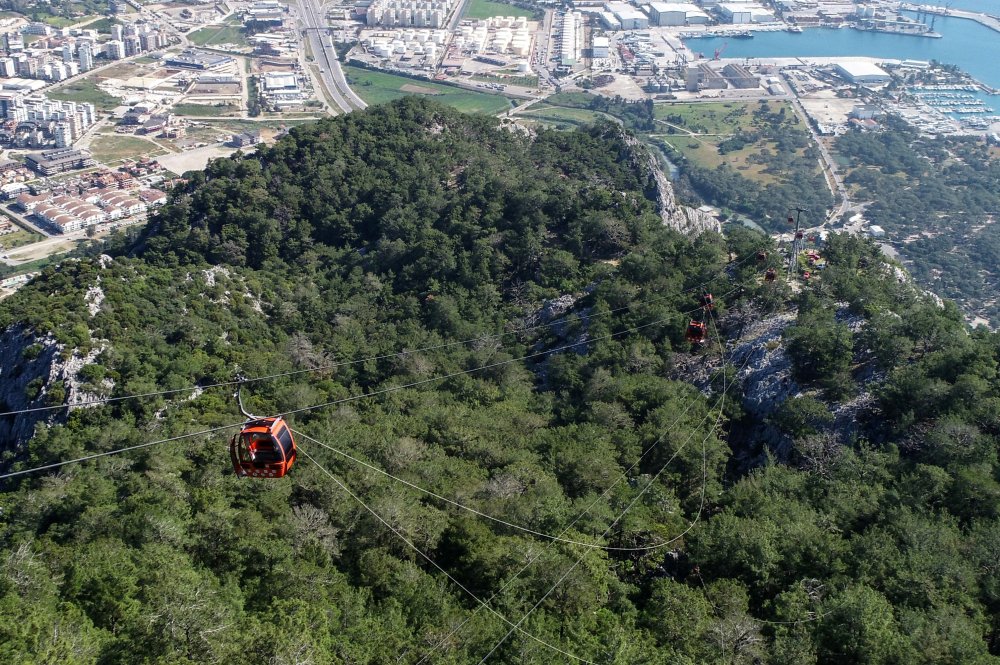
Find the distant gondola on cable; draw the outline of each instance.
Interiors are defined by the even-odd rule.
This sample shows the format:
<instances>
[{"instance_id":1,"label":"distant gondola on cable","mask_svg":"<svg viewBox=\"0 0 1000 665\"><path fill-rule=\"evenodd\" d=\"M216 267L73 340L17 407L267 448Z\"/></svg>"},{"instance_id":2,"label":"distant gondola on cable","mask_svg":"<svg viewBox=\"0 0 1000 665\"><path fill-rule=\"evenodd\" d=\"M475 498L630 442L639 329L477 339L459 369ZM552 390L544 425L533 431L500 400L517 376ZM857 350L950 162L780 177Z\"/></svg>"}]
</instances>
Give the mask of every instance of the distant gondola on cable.
<instances>
[{"instance_id":1,"label":"distant gondola on cable","mask_svg":"<svg viewBox=\"0 0 1000 665\"><path fill-rule=\"evenodd\" d=\"M705 343L707 340L707 328L705 323L697 320L691 320L688 325L685 335L685 339L694 346L698 346Z\"/></svg>"},{"instance_id":2,"label":"distant gondola on cable","mask_svg":"<svg viewBox=\"0 0 1000 665\"><path fill-rule=\"evenodd\" d=\"M239 390L237 396L241 412L249 419L244 424L240 432L235 435L230 443L230 455L234 471L238 477L266 478L281 478L290 470L296 459L296 447L290 428L282 417L257 417L247 412L243 407Z\"/></svg>"},{"instance_id":3,"label":"distant gondola on cable","mask_svg":"<svg viewBox=\"0 0 1000 665\"><path fill-rule=\"evenodd\" d=\"M703 293L699 299L699 303L702 308L707 311L714 309L714 299L712 293Z\"/></svg>"},{"instance_id":4,"label":"distant gondola on cable","mask_svg":"<svg viewBox=\"0 0 1000 665\"><path fill-rule=\"evenodd\" d=\"M771 283L775 281L777 275L775 269L769 268L765 273L764 278L764 282Z\"/></svg>"},{"instance_id":5,"label":"distant gondola on cable","mask_svg":"<svg viewBox=\"0 0 1000 665\"><path fill-rule=\"evenodd\" d=\"M768 255L766 251L759 251L757 254L757 260L758 264L762 264L766 263Z\"/></svg>"}]
</instances>

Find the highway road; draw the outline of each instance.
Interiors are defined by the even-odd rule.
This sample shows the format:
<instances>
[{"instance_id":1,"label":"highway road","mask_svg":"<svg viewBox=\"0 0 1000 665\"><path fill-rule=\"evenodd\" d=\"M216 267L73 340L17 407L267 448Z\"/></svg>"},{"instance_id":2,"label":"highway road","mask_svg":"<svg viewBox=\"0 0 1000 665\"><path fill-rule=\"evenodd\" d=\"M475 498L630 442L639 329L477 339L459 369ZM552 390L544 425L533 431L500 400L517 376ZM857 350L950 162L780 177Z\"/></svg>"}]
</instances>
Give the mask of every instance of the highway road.
<instances>
[{"instance_id":1,"label":"highway road","mask_svg":"<svg viewBox=\"0 0 1000 665\"><path fill-rule=\"evenodd\" d=\"M365 109L368 105L350 89L333 48L324 45L323 37L327 32L327 26L321 9L314 0L299 0L300 16L303 25L305 37L309 42L313 56L320 69L320 75L326 88L333 97L334 104L344 113L357 109Z\"/></svg>"}]
</instances>

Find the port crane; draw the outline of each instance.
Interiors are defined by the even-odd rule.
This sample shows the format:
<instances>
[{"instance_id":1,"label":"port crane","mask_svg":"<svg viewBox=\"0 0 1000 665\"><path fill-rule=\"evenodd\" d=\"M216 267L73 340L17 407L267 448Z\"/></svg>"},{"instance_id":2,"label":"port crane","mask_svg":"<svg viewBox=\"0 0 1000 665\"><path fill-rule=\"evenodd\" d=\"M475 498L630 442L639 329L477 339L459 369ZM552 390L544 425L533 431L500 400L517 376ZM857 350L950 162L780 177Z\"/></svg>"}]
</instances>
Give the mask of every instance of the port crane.
<instances>
[{"instance_id":1,"label":"port crane","mask_svg":"<svg viewBox=\"0 0 1000 665\"><path fill-rule=\"evenodd\" d=\"M715 49L714 54L712 59L715 61L719 60L726 49L728 45L728 41L723 43L723 45L719 48Z\"/></svg>"}]
</instances>

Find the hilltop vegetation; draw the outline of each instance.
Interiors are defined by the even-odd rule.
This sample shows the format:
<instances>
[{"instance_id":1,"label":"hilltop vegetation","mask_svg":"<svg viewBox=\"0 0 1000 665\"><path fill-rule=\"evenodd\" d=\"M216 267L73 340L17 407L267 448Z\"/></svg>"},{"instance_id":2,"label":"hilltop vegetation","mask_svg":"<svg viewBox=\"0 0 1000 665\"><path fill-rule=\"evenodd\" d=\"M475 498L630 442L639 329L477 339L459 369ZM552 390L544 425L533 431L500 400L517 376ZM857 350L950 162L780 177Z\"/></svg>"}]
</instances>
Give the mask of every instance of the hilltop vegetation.
<instances>
[{"instance_id":1,"label":"hilltop vegetation","mask_svg":"<svg viewBox=\"0 0 1000 665\"><path fill-rule=\"evenodd\" d=\"M372 472L300 436L301 446L398 532L398 537L303 454L288 478L273 482L236 480L228 467L225 430L6 482L0 501L0 661L15 663L285 663L477 663L510 628L477 605L472 593L514 623L539 603L521 627L536 638L589 661L601 663L994 663L1000 650L1000 534L998 337L965 331L954 305L940 307L907 284L862 240L835 237L824 251L831 267L801 290L762 283L758 250L780 265L767 239L741 232L688 239L663 226L655 211L653 181L618 124L606 123L569 133L540 131L533 136L423 100L408 99L301 127L256 155L216 161L180 189L143 237L111 247L111 259L85 259L52 269L0 306L0 327L25 337L13 374L35 373L46 333L65 345L64 355L97 351L77 375L89 393L116 396L176 388L177 395L118 401L40 423L33 438L5 451L4 464L18 469L240 422L227 388L191 389L230 378L313 370L248 386L253 411L274 414L337 402L290 416L294 429L440 495L537 532L620 549L609 551L550 541L473 515ZM737 335L741 316L759 321L789 308L798 314L776 353L788 353L802 391L763 422L743 408L721 335ZM683 332L702 288L717 294L711 343L692 356ZM492 662L548 663L569 659L518 633L491 655ZM861 393L867 401L850 436L837 423L841 408ZM70 386L34 381L33 404L60 403ZM768 463L748 470L729 444L761 448ZM746 443L739 434L767 425L778 434Z\"/></svg>"},{"instance_id":2,"label":"hilltop vegetation","mask_svg":"<svg viewBox=\"0 0 1000 665\"><path fill-rule=\"evenodd\" d=\"M889 132L847 134L837 139L836 150L850 160L852 170L845 181L856 190L858 200L871 201L864 214L872 223L883 226L918 281L943 296L956 299L967 312L983 317L996 326L1000 319L1000 304L995 295L1000 287L1000 229L995 220L1000 207L1000 162L981 139L966 137L923 138L904 122L889 118Z\"/></svg>"}]
</instances>

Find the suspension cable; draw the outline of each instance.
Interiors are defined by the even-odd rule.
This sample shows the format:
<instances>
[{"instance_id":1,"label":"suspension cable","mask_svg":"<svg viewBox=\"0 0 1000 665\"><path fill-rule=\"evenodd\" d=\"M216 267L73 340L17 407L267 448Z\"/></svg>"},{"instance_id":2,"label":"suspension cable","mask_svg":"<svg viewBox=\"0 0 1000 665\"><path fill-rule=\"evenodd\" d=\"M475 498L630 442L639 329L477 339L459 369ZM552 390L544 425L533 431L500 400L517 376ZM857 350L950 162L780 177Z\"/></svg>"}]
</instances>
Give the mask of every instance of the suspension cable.
<instances>
[{"instance_id":1,"label":"suspension cable","mask_svg":"<svg viewBox=\"0 0 1000 665\"><path fill-rule=\"evenodd\" d=\"M563 324L578 313L571 313L543 324L522 327L508 331L461 340L445 342L420 348L350 360L346 360L315 367L212 383L208 384L197 384L179 388L88 400L64 404L40 406L0 412L0 417L57 410L76 407L94 406L135 399L189 393L196 390L201 390L267 381L308 373L316 373L343 367L403 357L419 353L438 350L526 333ZM609 310L604 315L610 315L655 303L699 289L700 285L676 292L666 294ZM728 269L738 267L749 260L753 255L751 254L730 266L729 263L711 277L718 277Z\"/></svg>"},{"instance_id":2,"label":"suspension cable","mask_svg":"<svg viewBox=\"0 0 1000 665\"><path fill-rule=\"evenodd\" d=\"M486 605L483 601L418 547L356 494L349 489L344 483L322 465L305 450L299 447L299 451L303 453L311 462L336 483L339 487L407 545L411 549L435 568L479 604L507 625L512 626L511 631L516 630L536 642L560 654L579 662L594 665L591 661L577 656L547 642L515 625L500 613Z\"/></svg>"},{"instance_id":3,"label":"suspension cable","mask_svg":"<svg viewBox=\"0 0 1000 665\"><path fill-rule=\"evenodd\" d=\"M687 528L671 540L675 541L681 538L691 531L699 520L703 511L706 494L708 474L707 465L707 442L721 421L724 411L724 405L729 386L725 386L725 375L719 410L715 423L702 440L702 462L703 478L699 508L692 521ZM483 657L478 663L485 663L489 658L551 594L582 562L587 555L586 550L543 595ZM630 511L665 470L667 465L664 465L611 523L601 537L605 537L624 516ZM709 309L709 315L717 335L713 314ZM684 445L694 436L693 431L689 436Z\"/></svg>"},{"instance_id":4,"label":"suspension cable","mask_svg":"<svg viewBox=\"0 0 1000 665\"><path fill-rule=\"evenodd\" d=\"M288 411L285 415L290 415L312 411L340 404L362 400L459 376L486 370L552 354L573 348L630 334L649 327L664 323L669 319L662 319L597 337L584 339L573 343L511 359L499 361L482 366L454 372L366 393L356 394L319 404ZM70 460L52 463L14 472L0 474L0 480L55 468L99 457L109 456L138 448L148 447L212 432L241 426L242 422L218 427L212 429L145 443Z\"/></svg>"},{"instance_id":5,"label":"suspension cable","mask_svg":"<svg viewBox=\"0 0 1000 665\"><path fill-rule=\"evenodd\" d=\"M565 534L595 506L606 497L615 486L624 478L657 446L663 441L669 431L679 420L680 416L665 430L655 442L641 454L637 460L580 513L560 532L560 536ZM487 602L491 602L495 598L503 594L511 587L521 574L537 561L543 552L539 553L528 561L517 571L495 592L491 595ZM420 665L424 662L438 649L442 646L454 635L458 632L471 620L471 616L452 630L426 653L416 665ZM663 471L680 453L694 435L693 430L689 437L673 454L664 464L656 476L647 485L643 492L651 486ZM661 547L671 544L684 535L693 527L693 522L688 529L676 537L656 546ZM724 348L719 336L720 350L724 360L725 355ZM726 386L724 373L723 378L723 396L730 386ZM699 423L699 427L708 417L708 413ZM706 456L703 449L703 465ZM689 403L688 410L693 405L693 401ZM749 358L744 362L743 367L749 362ZM473 611L473 616L478 612L478 608ZM713 320L713 329L717 330L714 326L714 316Z\"/></svg>"}]
</instances>

